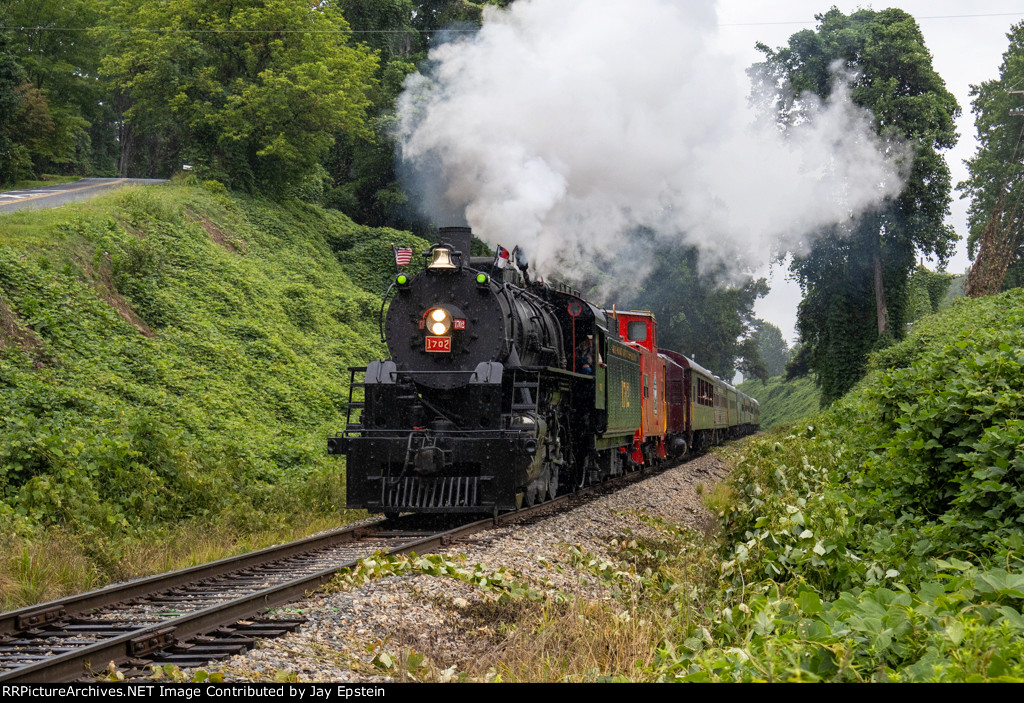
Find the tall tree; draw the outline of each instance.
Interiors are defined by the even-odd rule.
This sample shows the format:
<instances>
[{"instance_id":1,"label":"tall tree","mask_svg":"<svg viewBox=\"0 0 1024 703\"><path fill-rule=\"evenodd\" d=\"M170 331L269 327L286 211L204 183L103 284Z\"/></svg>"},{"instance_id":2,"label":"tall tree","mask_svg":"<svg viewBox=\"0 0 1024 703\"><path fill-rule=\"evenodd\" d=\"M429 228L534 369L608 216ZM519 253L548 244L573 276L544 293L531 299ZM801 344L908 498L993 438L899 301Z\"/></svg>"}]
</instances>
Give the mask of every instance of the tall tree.
<instances>
[{"instance_id":1,"label":"tall tree","mask_svg":"<svg viewBox=\"0 0 1024 703\"><path fill-rule=\"evenodd\" d=\"M26 150L21 142L19 113L23 99L21 88L26 84L24 69L17 60L15 54L8 49L7 35L0 30L0 185L14 182L30 168L30 161Z\"/></svg>"},{"instance_id":2,"label":"tall tree","mask_svg":"<svg viewBox=\"0 0 1024 703\"><path fill-rule=\"evenodd\" d=\"M372 103L368 113L371 138L340 133L325 163L335 185L325 197L325 204L342 210L358 221L376 226L389 226L423 231L428 223L412 208L395 172L394 158L396 147L393 135L395 123L395 102L403 87L403 81L425 58L432 43L462 34L437 34L451 28L470 31L480 25L484 5L506 5L508 0L486 0L478 2L462 0L338 0L338 6L351 26L355 37L379 54L378 87L371 93Z\"/></svg>"},{"instance_id":3,"label":"tall tree","mask_svg":"<svg viewBox=\"0 0 1024 703\"><path fill-rule=\"evenodd\" d=\"M349 44L349 27L334 3L306 3L289 0L166 0L157 4L146 0L112 0L110 20L116 31L107 32L112 49L103 66L127 101L125 116L129 123L174 136L181 157L234 187L286 190L323 171L320 162L338 132L365 131L365 117L378 60L367 48Z\"/></svg>"},{"instance_id":4,"label":"tall tree","mask_svg":"<svg viewBox=\"0 0 1024 703\"><path fill-rule=\"evenodd\" d=\"M790 351L781 331L778 327L771 323L760 319L754 319L752 326L752 331L750 336L757 348L759 355L765 366L767 377L774 377L783 375L790 358Z\"/></svg>"},{"instance_id":5,"label":"tall tree","mask_svg":"<svg viewBox=\"0 0 1024 703\"><path fill-rule=\"evenodd\" d=\"M1024 95L1018 91L1024 90L1024 23L1018 23L1008 32L1009 46L1003 56L998 79L972 86L973 106L979 149L967 163L969 178L958 185L965 197L970 196L968 249L974 263L969 275L967 294L973 297L998 293L1005 285L1014 286L1024 284L1024 238L1021 231L1024 218L1024 110Z\"/></svg>"},{"instance_id":6,"label":"tall tree","mask_svg":"<svg viewBox=\"0 0 1024 703\"><path fill-rule=\"evenodd\" d=\"M99 78L98 69L105 45L90 36L89 30L97 24L102 14L102 0L5 0L0 18L4 25L16 28L9 32L12 49L18 56L37 100L44 99L51 126L45 138L39 140L32 151L33 167L36 172L51 171L80 175L109 174L113 172L116 147L113 114L108 97L109 87Z\"/></svg>"},{"instance_id":7,"label":"tall tree","mask_svg":"<svg viewBox=\"0 0 1024 703\"><path fill-rule=\"evenodd\" d=\"M810 368L818 372L824 403L843 395L861 377L869 350L903 334L907 281L919 252L947 260L957 236L943 221L950 203L950 171L940 151L956 144L955 120L960 108L934 68L922 34L913 17L899 9L859 10L847 16L835 8L817 17L818 27L791 35L787 46L775 50L759 45L767 60L754 69L788 86L777 102L779 120L785 125L803 118L796 96L808 91L824 98L832 93L839 80L849 80L853 102L874 112L877 132L885 139L899 138L908 141L914 151L907 184L899 196L851 225L837 226L817 239L808 254L794 257L792 269L805 294L798 310L798 328Z\"/></svg>"},{"instance_id":8,"label":"tall tree","mask_svg":"<svg viewBox=\"0 0 1024 703\"><path fill-rule=\"evenodd\" d=\"M27 74L13 52L8 49L8 35L0 31L0 184L9 184L35 175L36 163L53 152L55 126L49 103L43 93L27 80Z\"/></svg>"},{"instance_id":9,"label":"tall tree","mask_svg":"<svg viewBox=\"0 0 1024 703\"><path fill-rule=\"evenodd\" d=\"M396 145L392 136L395 104L406 76L415 70L417 60L425 55L426 39L413 25L417 5L411 0L381 0L371 3L360 0L340 0L338 5L352 29L354 36L377 54L380 62L375 89L370 93L371 103L368 109L368 123L370 134L339 133L324 163L334 185L326 194L324 204L339 209L360 222L377 226L410 228L406 195L398 183L394 166Z\"/></svg>"}]
</instances>

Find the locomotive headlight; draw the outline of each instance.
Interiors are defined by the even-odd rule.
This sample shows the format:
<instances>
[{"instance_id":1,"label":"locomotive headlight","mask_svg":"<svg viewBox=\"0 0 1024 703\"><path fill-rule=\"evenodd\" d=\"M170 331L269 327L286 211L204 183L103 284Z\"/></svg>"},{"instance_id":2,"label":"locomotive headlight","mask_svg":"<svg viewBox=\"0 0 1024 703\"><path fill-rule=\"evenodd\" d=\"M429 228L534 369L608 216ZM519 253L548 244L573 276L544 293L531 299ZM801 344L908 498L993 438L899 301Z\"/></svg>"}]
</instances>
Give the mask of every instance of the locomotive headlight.
<instances>
[{"instance_id":1,"label":"locomotive headlight","mask_svg":"<svg viewBox=\"0 0 1024 703\"><path fill-rule=\"evenodd\" d=\"M436 336L442 336L448 333L452 325L451 317L445 309L441 308L435 308L427 312L428 324L428 329Z\"/></svg>"}]
</instances>

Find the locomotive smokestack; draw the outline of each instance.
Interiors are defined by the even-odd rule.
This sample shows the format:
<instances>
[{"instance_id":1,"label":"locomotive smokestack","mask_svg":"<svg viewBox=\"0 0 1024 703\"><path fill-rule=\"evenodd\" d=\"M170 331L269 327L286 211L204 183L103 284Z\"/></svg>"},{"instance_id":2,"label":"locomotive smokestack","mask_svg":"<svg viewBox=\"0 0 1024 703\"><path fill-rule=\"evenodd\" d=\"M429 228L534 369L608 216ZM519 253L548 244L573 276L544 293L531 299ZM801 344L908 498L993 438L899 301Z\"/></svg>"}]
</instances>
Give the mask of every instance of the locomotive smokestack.
<instances>
[{"instance_id":1,"label":"locomotive smokestack","mask_svg":"<svg viewBox=\"0 0 1024 703\"><path fill-rule=\"evenodd\" d=\"M472 236L472 231L470 227L454 226L439 228L439 236L440 242L450 243L456 251L462 252L464 260L468 262L470 255Z\"/></svg>"}]
</instances>

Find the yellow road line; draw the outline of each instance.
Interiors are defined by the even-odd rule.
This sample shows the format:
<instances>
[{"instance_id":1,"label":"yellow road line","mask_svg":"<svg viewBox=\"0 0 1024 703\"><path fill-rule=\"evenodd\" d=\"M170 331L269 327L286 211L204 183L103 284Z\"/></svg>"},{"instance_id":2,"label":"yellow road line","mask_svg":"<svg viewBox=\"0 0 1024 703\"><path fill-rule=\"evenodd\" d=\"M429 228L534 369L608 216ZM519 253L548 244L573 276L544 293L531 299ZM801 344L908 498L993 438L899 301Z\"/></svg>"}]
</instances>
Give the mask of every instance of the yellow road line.
<instances>
[{"instance_id":1,"label":"yellow road line","mask_svg":"<svg viewBox=\"0 0 1024 703\"><path fill-rule=\"evenodd\" d=\"M123 178L107 183L95 184L87 186L37 195L19 199L0 202L0 208L8 204L19 203L47 197L96 188L114 186L129 179Z\"/></svg>"}]
</instances>

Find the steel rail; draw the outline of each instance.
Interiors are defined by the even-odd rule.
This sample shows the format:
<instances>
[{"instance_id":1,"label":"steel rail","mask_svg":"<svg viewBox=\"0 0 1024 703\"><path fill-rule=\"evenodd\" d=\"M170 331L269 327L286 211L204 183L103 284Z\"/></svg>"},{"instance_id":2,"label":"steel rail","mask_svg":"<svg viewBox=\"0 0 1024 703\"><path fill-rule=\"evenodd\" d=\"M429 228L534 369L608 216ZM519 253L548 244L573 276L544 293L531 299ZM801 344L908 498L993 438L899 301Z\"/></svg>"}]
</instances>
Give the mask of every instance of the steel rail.
<instances>
[{"instance_id":1,"label":"steel rail","mask_svg":"<svg viewBox=\"0 0 1024 703\"><path fill-rule=\"evenodd\" d=\"M330 582L341 569L354 567L362 556L297 579L233 598L225 602L149 625L33 663L0 673L0 681L7 683L70 681L106 668L109 662L117 664L138 658L137 643L148 641L169 643L186 641L253 616L261 612L302 598L311 590ZM0 635L17 633L93 612L97 609L156 594L185 585L334 546L357 541L364 537L401 538L404 532L377 530L388 523L381 523L345 528L294 542L156 576L144 578L0 615ZM599 485L586 487L525 509L480 520L424 537L417 537L385 551L389 555L413 552L425 553L448 545L454 540L488 528L516 522L575 500L585 499L598 492L606 492L652 476L651 471L635 471Z\"/></svg>"},{"instance_id":2,"label":"steel rail","mask_svg":"<svg viewBox=\"0 0 1024 703\"><path fill-rule=\"evenodd\" d=\"M87 613L109 605L154 594L159 592L259 565L359 539L371 530L372 526L363 526L343 528L282 545L278 545L196 566L116 584L84 593L0 614L0 636L13 634L57 620Z\"/></svg>"},{"instance_id":3,"label":"steel rail","mask_svg":"<svg viewBox=\"0 0 1024 703\"><path fill-rule=\"evenodd\" d=\"M111 661L118 663L133 658L131 643L147 638L166 638L170 635L181 642L231 624L260 612L303 597L308 591L331 581L339 570L357 565L359 558L289 582L258 591L208 608L157 623L19 668L0 673L0 681L7 683L69 681L89 673L96 666L102 670ZM388 550L388 555L436 549L456 538L495 524L492 517L427 537L415 539ZM194 572L195 568L182 571ZM219 564L232 560L222 560Z\"/></svg>"}]
</instances>

